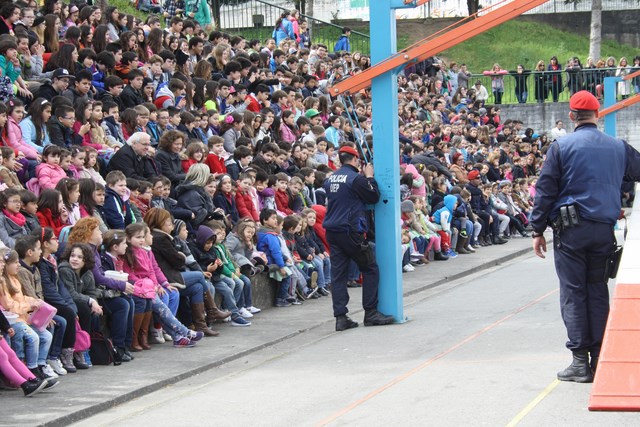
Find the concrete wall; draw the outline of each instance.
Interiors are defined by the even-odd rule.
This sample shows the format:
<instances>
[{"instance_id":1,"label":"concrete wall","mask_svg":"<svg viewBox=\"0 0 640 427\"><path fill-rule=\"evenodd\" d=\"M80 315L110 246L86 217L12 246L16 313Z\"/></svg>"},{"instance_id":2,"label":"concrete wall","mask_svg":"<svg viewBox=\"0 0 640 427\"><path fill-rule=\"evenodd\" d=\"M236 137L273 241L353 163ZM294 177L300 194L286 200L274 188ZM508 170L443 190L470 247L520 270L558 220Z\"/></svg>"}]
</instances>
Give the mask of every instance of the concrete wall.
<instances>
[{"instance_id":1,"label":"concrete wall","mask_svg":"<svg viewBox=\"0 0 640 427\"><path fill-rule=\"evenodd\" d=\"M568 103L545 103L547 104L501 105L501 116L504 118L517 119L522 121L525 127L531 127L537 132L545 132L549 134L551 129L554 127L557 120L563 120L568 132L574 129L568 115ZM617 137L624 139L640 151L640 104L636 104L628 108L621 110L617 115ZM600 128L603 129L602 122Z\"/></svg>"}]
</instances>

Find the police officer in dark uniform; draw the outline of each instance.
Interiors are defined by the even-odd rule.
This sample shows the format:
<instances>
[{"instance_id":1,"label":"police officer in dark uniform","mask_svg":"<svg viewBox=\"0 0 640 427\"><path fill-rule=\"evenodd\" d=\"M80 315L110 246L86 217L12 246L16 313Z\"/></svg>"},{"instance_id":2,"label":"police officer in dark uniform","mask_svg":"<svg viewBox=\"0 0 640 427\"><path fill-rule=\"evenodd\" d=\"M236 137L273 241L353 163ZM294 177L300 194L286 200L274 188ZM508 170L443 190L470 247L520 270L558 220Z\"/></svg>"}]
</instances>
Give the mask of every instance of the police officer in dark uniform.
<instances>
[{"instance_id":1,"label":"police officer in dark uniform","mask_svg":"<svg viewBox=\"0 0 640 427\"><path fill-rule=\"evenodd\" d=\"M336 318L336 332L357 327L358 323L347 317L349 297L347 286L347 281L350 262L355 261L363 275L363 307L365 311L364 326L387 325L394 321L393 317L384 315L377 310L379 273L373 249L366 239L368 227L366 205L378 203L380 196L378 186L373 176L373 166L369 163L364 169L364 175L359 173L360 161L358 152L353 146L345 145L339 149L339 159L342 167L333 173L324 183L328 201L327 211L323 224L326 231L326 238L331 250L333 311Z\"/></svg>"},{"instance_id":2,"label":"police officer in dark uniform","mask_svg":"<svg viewBox=\"0 0 640 427\"><path fill-rule=\"evenodd\" d=\"M609 310L609 295L605 268L616 247L614 226L621 211L620 191L623 179L640 180L640 154L625 142L606 135L597 129L598 100L588 91L579 91L571 97L569 116L576 126L575 132L562 137L550 145L536 188L536 197L531 219L533 230L533 247L537 256L544 258L546 244L543 233L549 224L554 229L554 254L556 270L559 278L561 311L568 335L567 347L573 352L573 362L565 370L558 372L557 378L562 381L591 382L597 364Z\"/></svg>"}]
</instances>

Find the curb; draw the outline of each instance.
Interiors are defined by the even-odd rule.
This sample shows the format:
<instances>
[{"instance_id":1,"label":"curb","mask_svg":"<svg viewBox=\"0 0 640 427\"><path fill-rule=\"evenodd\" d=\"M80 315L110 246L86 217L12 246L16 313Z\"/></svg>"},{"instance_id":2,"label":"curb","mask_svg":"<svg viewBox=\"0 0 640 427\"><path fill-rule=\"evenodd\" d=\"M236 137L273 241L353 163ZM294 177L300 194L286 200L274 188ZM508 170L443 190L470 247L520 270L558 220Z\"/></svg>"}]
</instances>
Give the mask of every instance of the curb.
<instances>
[{"instance_id":1,"label":"curb","mask_svg":"<svg viewBox=\"0 0 640 427\"><path fill-rule=\"evenodd\" d=\"M119 405L130 401L199 374L208 370L224 365L253 353L275 345L320 327L328 323L334 323L332 318L313 326L305 328L262 344L247 349L215 361L131 391L105 401L73 412L52 420L36 425L46 427L61 427L78 422ZM531 246L511 253L447 277L403 293L403 297L408 297L444 284L450 281L457 280L473 274L507 262L534 251ZM360 313L364 309L350 311L354 313Z\"/></svg>"}]
</instances>

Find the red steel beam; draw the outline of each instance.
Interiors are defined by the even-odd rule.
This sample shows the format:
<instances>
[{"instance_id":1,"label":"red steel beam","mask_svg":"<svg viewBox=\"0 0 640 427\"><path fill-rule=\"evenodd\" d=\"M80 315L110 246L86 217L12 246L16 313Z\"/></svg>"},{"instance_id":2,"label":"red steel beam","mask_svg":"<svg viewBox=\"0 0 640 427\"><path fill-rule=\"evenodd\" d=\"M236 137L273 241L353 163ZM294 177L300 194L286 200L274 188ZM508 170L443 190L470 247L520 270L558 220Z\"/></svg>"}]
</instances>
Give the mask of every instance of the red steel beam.
<instances>
[{"instance_id":1,"label":"red steel beam","mask_svg":"<svg viewBox=\"0 0 640 427\"><path fill-rule=\"evenodd\" d=\"M640 93L633 96L618 102L610 107L600 110L597 117L601 118L607 115L615 112L640 102ZM640 74L640 70L639 72L633 74Z\"/></svg>"},{"instance_id":2,"label":"red steel beam","mask_svg":"<svg viewBox=\"0 0 640 427\"><path fill-rule=\"evenodd\" d=\"M520 15L546 2L548 0L513 0L500 7L493 6L479 11L475 19L466 18L467 22L439 36L426 38L388 58L388 59L334 85L330 89L330 94L334 96L348 92L355 93L370 86L372 79L412 61L420 61L443 51Z\"/></svg>"},{"instance_id":3,"label":"red steel beam","mask_svg":"<svg viewBox=\"0 0 640 427\"><path fill-rule=\"evenodd\" d=\"M640 70L637 71L631 74L627 75L621 78L624 80L629 80L634 78L635 77L640 76Z\"/></svg>"}]
</instances>

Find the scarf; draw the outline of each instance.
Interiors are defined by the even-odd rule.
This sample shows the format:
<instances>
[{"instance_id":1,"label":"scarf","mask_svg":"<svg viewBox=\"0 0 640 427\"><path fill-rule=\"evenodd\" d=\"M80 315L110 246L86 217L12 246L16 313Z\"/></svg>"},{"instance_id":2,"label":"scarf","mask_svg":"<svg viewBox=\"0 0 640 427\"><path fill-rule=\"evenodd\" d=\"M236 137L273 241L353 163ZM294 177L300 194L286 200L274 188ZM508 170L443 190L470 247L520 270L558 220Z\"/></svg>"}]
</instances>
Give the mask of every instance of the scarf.
<instances>
[{"instance_id":1,"label":"scarf","mask_svg":"<svg viewBox=\"0 0 640 427\"><path fill-rule=\"evenodd\" d=\"M26 219L23 214L19 212L17 213L13 213L7 209L3 209L3 211L4 215L20 227L23 227L26 223Z\"/></svg>"}]
</instances>

